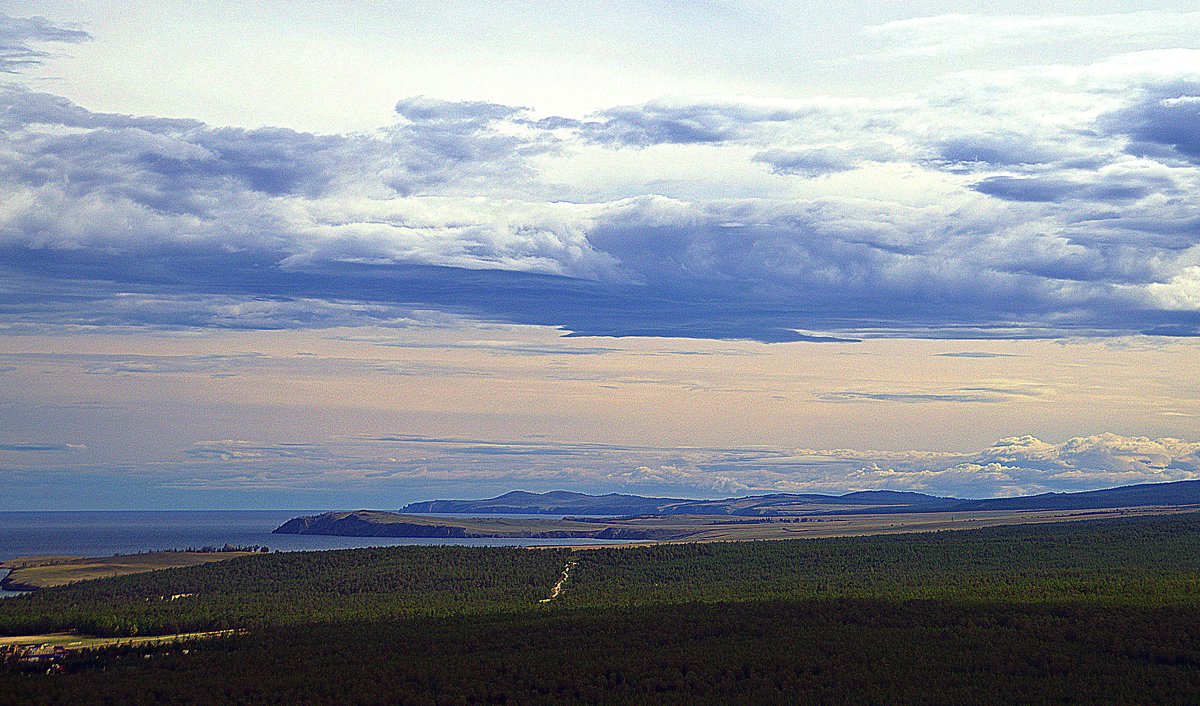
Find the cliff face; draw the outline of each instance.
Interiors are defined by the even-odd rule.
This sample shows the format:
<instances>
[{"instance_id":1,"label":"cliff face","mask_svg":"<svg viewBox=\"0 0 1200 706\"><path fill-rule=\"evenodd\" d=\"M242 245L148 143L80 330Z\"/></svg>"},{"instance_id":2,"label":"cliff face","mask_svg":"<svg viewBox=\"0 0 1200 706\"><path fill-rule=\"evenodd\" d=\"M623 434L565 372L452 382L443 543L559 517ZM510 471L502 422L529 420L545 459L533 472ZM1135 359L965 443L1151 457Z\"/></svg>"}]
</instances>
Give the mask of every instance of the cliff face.
<instances>
[{"instance_id":1,"label":"cliff face","mask_svg":"<svg viewBox=\"0 0 1200 706\"><path fill-rule=\"evenodd\" d=\"M306 534L310 532L306 531L311 527L318 518L315 516L302 516L289 520L279 527L272 531L276 534Z\"/></svg>"}]
</instances>

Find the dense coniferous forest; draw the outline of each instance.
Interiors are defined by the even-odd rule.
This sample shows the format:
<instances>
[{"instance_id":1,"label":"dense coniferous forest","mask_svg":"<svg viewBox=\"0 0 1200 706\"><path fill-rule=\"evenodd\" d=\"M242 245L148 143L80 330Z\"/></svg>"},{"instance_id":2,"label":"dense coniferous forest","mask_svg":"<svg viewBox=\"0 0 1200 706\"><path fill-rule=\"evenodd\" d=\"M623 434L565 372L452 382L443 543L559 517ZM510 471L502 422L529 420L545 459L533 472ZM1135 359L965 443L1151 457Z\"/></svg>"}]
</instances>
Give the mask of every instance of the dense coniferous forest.
<instances>
[{"instance_id":1,"label":"dense coniferous forest","mask_svg":"<svg viewBox=\"0 0 1200 706\"><path fill-rule=\"evenodd\" d=\"M970 702L1197 703L1200 699L1200 515L1181 515L913 535L722 544L686 544L587 551L411 547L252 556L209 565L82 583L0 602L0 633L14 634L72 628L103 634L140 634L236 627L244 634L180 646L118 648L70 655L61 675L12 666L0 673L0 703L564 703L700 703L711 702L964 703ZM575 561L560 598L542 603L570 558Z\"/></svg>"},{"instance_id":2,"label":"dense coniferous forest","mask_svg":"<svg viewBox=\"0 0 1200 706\"><path fill-rule=\"evenodd\" d=\"M382 620L409 617L520 610L543 598L560 573L567 555L564 549L535 551L521 548L397 547L319 552L278 553L226 561L215 571L192 571L205 566L151 572L45 590L0 603L0 633L41 632L73 628L101 636L167 634L185 631L263 627L290 624L327 623L342 620ZM185 598L170 600L171 596L187 594Z\"/></svg>"}]
</instances>

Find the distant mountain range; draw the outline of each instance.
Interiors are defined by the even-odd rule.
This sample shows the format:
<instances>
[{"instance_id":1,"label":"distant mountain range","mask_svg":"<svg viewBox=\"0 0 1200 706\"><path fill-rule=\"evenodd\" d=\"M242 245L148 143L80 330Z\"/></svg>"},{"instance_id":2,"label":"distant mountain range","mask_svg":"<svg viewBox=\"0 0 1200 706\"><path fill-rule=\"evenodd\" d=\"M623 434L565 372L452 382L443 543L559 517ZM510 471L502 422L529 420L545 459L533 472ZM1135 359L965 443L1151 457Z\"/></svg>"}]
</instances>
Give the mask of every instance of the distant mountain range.
<instances>
[{"instance_id":1,"label":"distant mountain range","mask_svg":"<svg viewBox=\"0 0 1200 706\"><path fill-rule=\"evenodd\" d=\"M365 510L296 517L276 529L275 533L391 537L587 539L601 540L726 541L741 539L772 539L886 532L976 528L988 523L1003 524L1081 519L1079 515L1116 517L1126 513L1174 512L1177 507L1200 506L1200 481L1183 481L1074 493L1051 493L1021 497L973 500L894 491L861 491L842 495L802 494L777 494L709 500L646 497L620 494L594 495L564 491L537 493L516 491L486 500L439 500L409 504L398 513ZM502 517L515 514L568 516L562 519ZM943 516L922 513L961 513ZM469 517L445 517L452 513Z\"/></svg>"},{"instance_id":2,"label":"distant mountain range","mask_svg":"<svg viewBox=\"0 0 1200 706\"><path fill-rule=\"evenodd\" d=\"M1048 493L1029 496L988 499L963 499L897 491L862 491L839 495L809 494L775 494L708 500L648 497L622 494L593 495L567 491L540 493L514 491L494 498L479 500L436 500L412 503L399 510L406 514L434 513L584 515L716 515L769 517L795 515L863 514L956 511L1071 510L1166 505L1200 505L1200 481L1179 481L1166 483L1145 484L1074 493Z\"/></svg>"}]
</instances>

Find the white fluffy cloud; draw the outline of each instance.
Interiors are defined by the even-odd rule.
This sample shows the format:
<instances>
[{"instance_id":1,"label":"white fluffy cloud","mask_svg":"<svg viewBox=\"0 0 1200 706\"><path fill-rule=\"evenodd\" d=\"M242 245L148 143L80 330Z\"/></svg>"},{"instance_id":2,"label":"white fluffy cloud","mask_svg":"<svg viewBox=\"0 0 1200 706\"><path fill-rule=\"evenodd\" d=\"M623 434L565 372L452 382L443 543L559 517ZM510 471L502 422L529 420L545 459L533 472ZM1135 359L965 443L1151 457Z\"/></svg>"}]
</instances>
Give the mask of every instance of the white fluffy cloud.
<instances>
[{"instance_id":1,"label":"white fluffy cloud","mask_svg":"<svg viewBox=\"0 0 1200 706\"><path fill-rule=\"evenodd\" d=\"M947 458L941 463L913 464L905 461L880 465L878 461L851 474L849 478L878 487L904 487L912 489L956 488L963 494L994 493L1008 495L1093 489L1130 484L1200 479L1200 443L1168 438L1127 437L1105 433L1094 436L1073 438L1061 444L1051 444L1030 436L1007 438L976 454L961 458Z\"/></svg>"}]
</instances>

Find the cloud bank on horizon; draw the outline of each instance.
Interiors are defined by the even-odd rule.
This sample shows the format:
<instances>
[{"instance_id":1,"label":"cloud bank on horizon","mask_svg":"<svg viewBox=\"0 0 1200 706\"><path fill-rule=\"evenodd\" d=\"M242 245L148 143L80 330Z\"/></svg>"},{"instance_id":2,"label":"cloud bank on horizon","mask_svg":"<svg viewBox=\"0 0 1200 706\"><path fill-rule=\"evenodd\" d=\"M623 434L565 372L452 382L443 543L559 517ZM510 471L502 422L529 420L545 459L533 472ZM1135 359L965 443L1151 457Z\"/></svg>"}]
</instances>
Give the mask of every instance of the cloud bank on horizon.
<instances>
[{"instance_id":1,"label":"cloud bank on horizon","mask_svg":"<svg viewBox=\"0 0 1200 706\"><path fill-rule=\"evenodd\" d=\"M214 126L195 120L94 112L59 96L12 81L0 87L0 127L6 138L0 157L0 259L8 286L0 295L3 324L282 328L389 322L414 309L436 309L482 319L563 327L579 335L654 336L785 341L871 336L996 338L1200 334L1200 213L1192 196L1200 185L1200 55L1198 13L1166 14L1131 34L1175 35L1179 48L1124 52L1089 63L949 74L933 88L890 99L665 98L569 118L491 102L409 97L397 101L394 124L363 134L312 134L282 127L251 129ZM1118 33L1121 17L950 17L879 26L870 31L921 55L960 51L957 27L998 27L991 41L1018 43L1054 31ZM43 45L86 40L86 33L41 19L6 18L0 25L0 64L10 73L53 58ZM240 316L230 302L278 304ZM23 296L30 288L47 293L37 302Z\"/></svg>"},{"instance_id":2,"label":"cloud bank on horizon","mask_svg":"<svg viewBox=\"0 0 1200 706\"><path fill-rule=\"evenodd\" d=\"M262 444L241 440L205 440L181 451L176 460L143 470L94 469L84 472L46 466L35 472L43 481L20 486L28 502L38 503L47 478L71 478L73 492L56 491L60 502L80 502L84 493L104 495L114 473L133 474L159 502L178 502L183 498L244 498L246 493L270 494L300 507L324 506L332 496L378 502L385 497L395 505L437 497L484 497L518 488L533 491L565 489L594 493L617 492L664 496L712 497L775 492L839 494L859 490L908 490L943 496L978 498L1092 490L1124 485L1200 479L1200 444L1169 438L1128 437L1107 433L1051 444L1030 436L1008 438L976 453L745 448L663 448L593 443L576 444L541 440L497 441L411 436L357 437L321 443ZM0 446L0 452L70 454L79 446L43 447L27 444ZM15 480L35 480L33 471L11 473ZM0 491L0 503L10 500L14 488Z\"/></svg>"}]
</instances>

